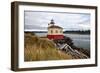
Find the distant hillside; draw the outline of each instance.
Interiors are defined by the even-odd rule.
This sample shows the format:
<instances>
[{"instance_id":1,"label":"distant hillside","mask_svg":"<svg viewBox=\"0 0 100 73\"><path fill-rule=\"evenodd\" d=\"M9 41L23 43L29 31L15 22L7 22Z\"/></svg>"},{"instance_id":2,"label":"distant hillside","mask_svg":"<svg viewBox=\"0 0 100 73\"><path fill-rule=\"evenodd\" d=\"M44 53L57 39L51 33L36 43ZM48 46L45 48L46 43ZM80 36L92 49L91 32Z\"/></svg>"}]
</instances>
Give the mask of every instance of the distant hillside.
<instances>
[{"instance_id":1,"label":"distant hillside","mask_svg":"<svg viewBox=\"0 0 100 73\"><path fill-rule=\"evenodd\" d=\"M32 34L27 32L26 34L25 32L25 39L24 37L25 43L25 47L24 56L25 54L24 59L26 61L35 61L50 60L57 60L68 59L72 59L72 56L67 54L63 52L58 50L55 46L54 42L46 38L40 38L36 36L34 35L36 34Z\"/></svg>"},{"instance_id":2,"label":"distant hillside","mask_svg":"<svg viewBox=\"0 0 100 73\"><path fill-rule=\"evenodd\" d=\"M79 30L74 30L76 31L65 31L62 33L72 33L83 34L90 34L90 30L83 30L85 31L81 30L83 31Z\"/></svg>"}]
</instances>

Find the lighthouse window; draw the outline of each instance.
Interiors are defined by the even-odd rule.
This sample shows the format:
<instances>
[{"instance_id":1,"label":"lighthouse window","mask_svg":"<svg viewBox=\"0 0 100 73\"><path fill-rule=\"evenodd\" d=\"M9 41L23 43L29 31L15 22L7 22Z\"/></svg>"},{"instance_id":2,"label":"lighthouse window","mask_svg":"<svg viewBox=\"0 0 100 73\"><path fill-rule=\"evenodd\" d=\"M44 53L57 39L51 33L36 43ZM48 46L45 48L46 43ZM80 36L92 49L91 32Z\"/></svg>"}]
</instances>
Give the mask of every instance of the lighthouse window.
<instances>
[{"instance_id":1,"label":"lighthouse window","mask_svg":"<svg viewBox=\"0 0 100 73\"><path fill-rule=\"evenodd\" d=\"M51 32L52 33L53 33L52 29Z\"/></svg>"},{"instance_id":2,"label":"lighthouse window","mask_svg":"<svg viewBox=\"0 0 100 73\"><path fill-rule=\"evenodd\" d=\"M62 33L62 31L59 32Z\"/></svg>"},{"instance_id":3,"label":"lighthouse window","mask_svg":"<svg viewBox=\"0 0 100 73\"><path fill-rule=\"evenodd\" d=\"M58 33L57 29L56 32L57 33Z\"/></svg>"}]
</instances>

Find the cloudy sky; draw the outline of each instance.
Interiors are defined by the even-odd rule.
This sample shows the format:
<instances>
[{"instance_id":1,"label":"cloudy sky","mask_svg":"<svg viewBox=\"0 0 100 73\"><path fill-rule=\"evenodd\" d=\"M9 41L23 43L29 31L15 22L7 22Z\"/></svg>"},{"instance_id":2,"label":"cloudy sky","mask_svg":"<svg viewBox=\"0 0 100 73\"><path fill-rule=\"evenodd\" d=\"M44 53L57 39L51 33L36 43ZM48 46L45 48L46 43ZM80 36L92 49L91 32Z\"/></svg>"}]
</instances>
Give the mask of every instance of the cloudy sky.
<instances>
[{"instance_id":1,"label":"cloudy sky","mask_svg":"<svg viewBox=\"0 0 100 73\"><path fill-rule=\"evenodd\" d=\"M64 30L86 30L90 29L90 14L86 13L69 13L65 12L67 13L55 12L47 12L33 11L24 11L24 13L25 17L24 15L25 19L24 17L25 26L24 27L25 31L47 31L48 24L51 20L52 18L54 20L56 25L63 27Z\"/></svg>"}]
</instances>

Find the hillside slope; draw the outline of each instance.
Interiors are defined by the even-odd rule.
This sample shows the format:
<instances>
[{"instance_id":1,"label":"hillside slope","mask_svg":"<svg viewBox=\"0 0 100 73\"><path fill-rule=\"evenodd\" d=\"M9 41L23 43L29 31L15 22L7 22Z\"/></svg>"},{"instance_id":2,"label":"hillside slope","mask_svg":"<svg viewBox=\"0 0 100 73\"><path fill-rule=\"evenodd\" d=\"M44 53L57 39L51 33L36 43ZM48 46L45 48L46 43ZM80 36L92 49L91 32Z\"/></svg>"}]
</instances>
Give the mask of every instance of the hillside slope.
<instances>
[{"instance_id":1,"label":"hillside slope","mask_svg":"<svg viewBox=\"0 0 100 73\"><path fill-rule=\"evenodd\" d=\"M54 42L45 38L40 38L36 36L31 34L29 35L30 34L25 34L24 40L25 42L24 48L25 46L24 56L24 60L27 61L36 61L51 60L61 60L68 59L72 59L72 56L67 54L63 52L58 50L55 46Z\"/></svg>"}]
</instances>

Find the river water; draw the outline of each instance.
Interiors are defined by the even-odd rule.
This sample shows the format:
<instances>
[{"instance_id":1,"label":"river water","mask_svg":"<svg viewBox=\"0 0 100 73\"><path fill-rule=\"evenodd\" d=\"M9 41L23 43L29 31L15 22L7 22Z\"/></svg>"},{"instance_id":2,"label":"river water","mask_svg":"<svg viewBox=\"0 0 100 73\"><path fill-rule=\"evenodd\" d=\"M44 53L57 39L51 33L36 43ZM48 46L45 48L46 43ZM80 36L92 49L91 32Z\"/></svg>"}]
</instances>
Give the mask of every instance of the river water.
<instances>
[{"instance_id":1,"label":"river water","mask_svg":"<svg viewBox=\"0 0 100 73\"><path fill-rule=\"evenodd\" d=\"M74 45L81 48L88 49L89 51L90 47L90 35L88 34L75 34L69 33L67 34L68 33L64 34L65 36L70 37L73 41ZM35 33L36 35L41 36L46 36L48 34L46 33Z\"/></svg>"}]
</instances>

